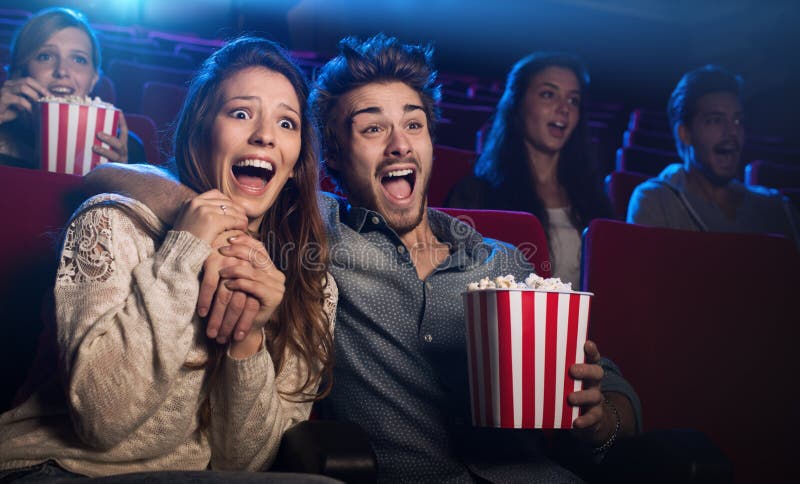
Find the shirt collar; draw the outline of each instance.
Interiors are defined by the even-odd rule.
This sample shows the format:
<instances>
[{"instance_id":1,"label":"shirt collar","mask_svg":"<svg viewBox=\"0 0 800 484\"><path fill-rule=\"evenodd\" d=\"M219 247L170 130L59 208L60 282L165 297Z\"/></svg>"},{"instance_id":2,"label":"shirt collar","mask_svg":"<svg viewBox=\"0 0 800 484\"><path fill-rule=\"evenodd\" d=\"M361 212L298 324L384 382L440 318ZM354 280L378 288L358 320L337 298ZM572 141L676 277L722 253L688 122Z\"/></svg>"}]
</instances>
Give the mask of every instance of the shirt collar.
<instances>
[{"instance_id":1,"label":"shirt collar","mask_svg":"<svg viewBox=\"0 0 800 484\"><path fill-rule=\"evenodd\" d=\"M437 210L429 208L427 213L432 232L442 242L450 245L452 253L442 268L457 267L466 269L482 263L491 255L491 247L484 242L484 238L469 224ZM393 232L386 224L382 215L378 212L361 207L357 207L340 198L341 220L351 229L358 232L375 229L383 229Z\"/></svg>"}]
</instances>

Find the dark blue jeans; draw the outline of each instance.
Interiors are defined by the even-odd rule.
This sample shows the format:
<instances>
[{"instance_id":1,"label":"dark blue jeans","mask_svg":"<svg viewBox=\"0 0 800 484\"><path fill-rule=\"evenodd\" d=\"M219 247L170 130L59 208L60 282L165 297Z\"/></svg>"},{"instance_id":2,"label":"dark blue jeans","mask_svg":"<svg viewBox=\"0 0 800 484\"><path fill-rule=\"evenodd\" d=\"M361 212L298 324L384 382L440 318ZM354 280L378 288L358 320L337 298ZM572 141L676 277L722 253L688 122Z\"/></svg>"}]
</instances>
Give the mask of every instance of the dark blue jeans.
<instances>
[{"instance_id":1,"label":"dark blue jeans","mask_svg":"<svg viewBox=\"0 0 800 484\"><path fill-rule=\"evenodd\" d=\"M32 483L58 482L64 480L80 478L84 478L85 476L68 471L62 468L52 460L49 460L40 464L24 468L5 471L0 471L0 483L21 483L19 484Z\"/></svg>"}]
</instances>

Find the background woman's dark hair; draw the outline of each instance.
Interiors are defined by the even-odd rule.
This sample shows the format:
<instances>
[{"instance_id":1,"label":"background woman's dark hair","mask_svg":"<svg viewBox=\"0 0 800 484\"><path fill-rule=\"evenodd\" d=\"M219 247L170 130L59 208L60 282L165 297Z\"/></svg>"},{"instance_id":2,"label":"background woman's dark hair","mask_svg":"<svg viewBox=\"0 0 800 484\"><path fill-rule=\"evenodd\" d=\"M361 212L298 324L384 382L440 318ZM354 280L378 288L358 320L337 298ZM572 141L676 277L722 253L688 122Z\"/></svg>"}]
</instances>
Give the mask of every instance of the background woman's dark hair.
<instances>
[{"instance_id":1,"label":"background woman's dark hair","mask_svg":"<svg viewBox=\"0 0 800 484\"><path fill-rule=\"evenodd\" d=\"M207 172L205 160L214 117L220 103L219 92L221 84L232 75L246 68L263 67L286 77L295 89L300 105L301 117L301 150L294 168L294 178L289 180L273 205L264 216L259 235L276 265L286 276L286 292L272 320L266 327L267 343L278 375L285 361L285 353L297 354L307 371L307 378L291 394L307 400L321 398L330 390L333 353L330 322L325 320L323 286L326 275L328 254L326 238L318 203L318 137L308 109L308 85L302 72L278 45L268 40L254 37L241 37L227 44L207 59L191 83L177 122L174 142L175 164L181 181L199 193L217 187L212 173ZM321 378L327 384L316 393L310 393L309 388Z\"/></svg>"},{"instance_id":2,"label":"background woman's dark hair","mask_svg":"<svg viewBox=\"0 0 800 484\"><path fill-rule=\"evenodd\" d=\"M40 10L26 22L15 35L11 45L11 56L8 68L8 78L13 79L24 77L28 75L27 68L28 64L33 58L41 46L55 33L66 28L72 27L84 31L89 38L92 48L91 57L95 71L100 72L101 56L99 44L95 34L84 15L72 9L58 7Z\"/></svg>"},{"instance_id":3,"label":"background woman's dark hair","mask_svg":"<svg viewBox=\"0 0 800 484\"><path fill-rule=\"evenodd\" d=\"M488 199L489 208L527 211L537 216L546 228L549 221L543 202L534 189L533 180L524 143L525 117L523 112L526 93L533 78L544 69L555 66L573 71L579 81L581 92L580 120L560 154L558 170L558 181L566 189L571 207L570 219L576 227L583 228L594 218L611 216L611 208L596 170L596 162L590 148L584 105L586 94L590 81L587 71L575 56L564 53L539 52L529 55L516 63L509 74L504 92L498 104L492 125L483 151L476 162L474 173L491 187L491 194Z\"/></svg>"}]
</instances>

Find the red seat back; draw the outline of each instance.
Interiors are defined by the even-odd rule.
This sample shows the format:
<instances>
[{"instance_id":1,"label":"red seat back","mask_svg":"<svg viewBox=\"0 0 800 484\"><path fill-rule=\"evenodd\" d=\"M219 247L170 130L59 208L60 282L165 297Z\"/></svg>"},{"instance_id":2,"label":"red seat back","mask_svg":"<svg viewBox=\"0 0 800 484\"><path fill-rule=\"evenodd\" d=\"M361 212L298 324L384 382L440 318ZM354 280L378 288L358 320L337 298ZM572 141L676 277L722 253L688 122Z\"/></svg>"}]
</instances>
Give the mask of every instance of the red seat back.
<instances>
[{"instance_id":1,"label":"red seat back","mask_svg":"<svg viewBox=\"0 0 800 484\"><path fill-rule=\"evenodd\" d=\"M126 114L125 117L129 130L140 137L144 146L147 162L151 164L163 164L164 158L161 154L158 135L155 123L148 116L136 114Z\"/></svg>"},{"instance_id":2,"label":"red seat back","mask_svg":"<svg viewBox=\"0 0 800 484\"><path fill-rule=\"evenodd\" d=\"M104 101L112 104L116 104L116 90L113 81L107 76L101 74L91 94L93 96L98 96Z\"/></svg>"},{"instance_id":3,"label":"red seat back","mask_svg":"<svg viewBox=\"0 0 800 484\"><path fill-rule=\"evenodd\" d=\"M615 361L638 392L643 404L645 429L689 427L703 431L732 459L738 482L769 482L793 472L800 421L793 417L798 403L791 396L800 367L796 354L800 331L795 303L800 282L800 256L792 243L784 237L749 234L701 233L641 226L597 219L590 224L585 239L583 290L594 292L589 325L589 337L597 342L601 353Z\"/></svg>"},{"instance_id":4,"label":"red seat back","mask_svg":"<svg viewBox=\"0 0 800 484\"><path fill-rule=\"evenodd\" d=\"M546 234L538 218L531 214L526 212L448 208L436 208L475 228L481 235L509 243L519 248L534 267L536 273L543 277L552 277L552 270Z\"/></svg>"},{"instance_id":5,"label":"red seat back","mask_svg":"<svg viewBox=\"0 0 800 484\"><path fill-rule=\"evenodd\" d=\"M157 81L181 86L190 80L193 74L191 70L176 69L145 64L124 60L116 59L110 62L107 72L114 82L117 92L117 106L125 112L131 112L147 114L140 110L144 84L151 81ZM163 102L171 101L167 99ZM158 120L153 119L158 124Z\"/></svg>"},{"instance_id":6,"label":"red seat back","mask_svg":"<svg viewBox=\"0 0 800 484\"><path fill-rule=\"evenodd\" d=\"M7 231L6 236L0 238L0 312L3 316L4 335L0 342L0 368L4 368L3 383L0 387L0 411L8 408L12 395L21 384L32 361L37 339L42 327L41 311L43 295L53 287L57 260L57 252L63 226L70 215L83 199L81 191L82 177L14 167L0 166L0 221Z\"/></svg>"},{"instance_id":7,"label":"red seat back","mask_svg":"<svg viewBox=\"0 0 800 484\"><path fill-rule=\"evenodd\" d=\"M748 185L758 185L776 188L800 188L800 165L791 165L758 160L747 164L745 168L745 180Z\"/></svg>"},{"instance_id":8,"label":"red seat back","mask_svg":"<svg viewBox=\"0 0 800 484\"><path fill-rule=\"evenodd\" d=\"M612 206L615 217L621 220L625 220L627 216L627 210L629 201L633 191L637 186L650 178L650 175L632 172L620 171L613 171L605 178L606 191Z\"/></svg>"},{"instance_id":9,"label":"red seat back","mask_svg":"<svg viewBox=\"0 0 800 484\"><path fill-rule=\"evenodd\" d=\"M470 173L477 155L474 151L468 150L441 145L434 145L434 160L428 194L428 202L430 206L442 206L451 190L457 182Z\"/></svg>"},{"instance_id":10,"label":"red seat back","mask_svg":"<svg viewBox=\"0 0 800 484\"><path fill-rule=\"evenodd\" d=\"M636 146L629 146L617 149L616 162L616 170L641 173L657 176L668 165L674 163L682 163L682 162L676 151L667 151Z\"/></svg>"}]
</instances>

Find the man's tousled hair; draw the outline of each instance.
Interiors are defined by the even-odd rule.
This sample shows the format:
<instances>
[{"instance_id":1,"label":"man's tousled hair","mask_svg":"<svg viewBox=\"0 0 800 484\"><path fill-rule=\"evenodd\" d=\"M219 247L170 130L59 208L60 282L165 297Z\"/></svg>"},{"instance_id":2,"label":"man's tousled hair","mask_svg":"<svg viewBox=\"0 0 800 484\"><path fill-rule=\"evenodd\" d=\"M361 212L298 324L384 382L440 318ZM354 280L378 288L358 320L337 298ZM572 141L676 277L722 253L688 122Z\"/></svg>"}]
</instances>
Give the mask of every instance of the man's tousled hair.
<instances>
[{"instance_id":1,"label":"man's tousled hair","mask_svg":"<svg viewBox=\"0 0 800 484\"><path fill-rule=\"evenodd\" d=\"M352 36L339 41L340 54L325 65L318 75L316 85L310 96L310 103L322 131L324 159L337 159L342 155L341 143L336 137L335 109L340 98L348 92L368 84L377 83L402 82L419 93L428 122L428 128L432 138L438 115L437 105L440 99L440 86L436 83L437 73L433 65L433 48L429 45L419 45L403 44L396 38L380 33L362 42ZM327 173L337 185L341 186L340 173L326 165Z\"/></svg>"}]
</instances>

